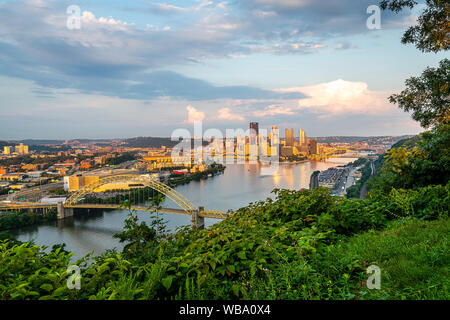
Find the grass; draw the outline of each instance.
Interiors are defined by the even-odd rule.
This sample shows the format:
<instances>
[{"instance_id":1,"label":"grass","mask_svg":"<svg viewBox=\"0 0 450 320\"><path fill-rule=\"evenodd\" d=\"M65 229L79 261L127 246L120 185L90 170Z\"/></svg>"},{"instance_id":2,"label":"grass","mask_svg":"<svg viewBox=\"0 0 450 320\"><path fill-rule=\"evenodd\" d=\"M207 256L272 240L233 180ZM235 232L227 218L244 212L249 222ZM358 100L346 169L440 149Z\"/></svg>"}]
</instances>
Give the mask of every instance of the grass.
<instances>
[{"instance_id":1,"label":"grass","mask_svg":"<svg viewBox=\"0 0 450 320\"><path fill-rule=\"evenodd\" d=\"M280 266L278 270L269 276L267 280L258 279L252 283L252 289L243 299L261 299L326 300L330 299L345 300L355 299L372 300L381 300L385 299L394 300L410 299L417 300L449 300L449 268L450 258L448 244L450 225L448 218L434 221L422 221L408 218L392 222L384 231L370 231L349 238L334 245L321 248L307 259L300 257L296 260ZM366 281L370 275L366 274L367 266L376 265L381 268L381 290L373 289L369 290L366 285Z\"/></svg>"},{"instance_id":2,"label":"grass","mask_svg":"<svg viewBox=\"0 0 450 320\"><path fill-rule=\"evenodd\" d=\"M364 266L375 264L381 268L381 290L369 290L363 287L359 292L355 292L357 297L369 299L449 299L449 273L450 257L448 243L448 237L450 230L450 223L448 219L428 222L408 219L395 221L387 230L376 232L372 231L352 238L347 242L335 247L337 256L354 258L363 261Z\"/></svg>"}]
</instances>

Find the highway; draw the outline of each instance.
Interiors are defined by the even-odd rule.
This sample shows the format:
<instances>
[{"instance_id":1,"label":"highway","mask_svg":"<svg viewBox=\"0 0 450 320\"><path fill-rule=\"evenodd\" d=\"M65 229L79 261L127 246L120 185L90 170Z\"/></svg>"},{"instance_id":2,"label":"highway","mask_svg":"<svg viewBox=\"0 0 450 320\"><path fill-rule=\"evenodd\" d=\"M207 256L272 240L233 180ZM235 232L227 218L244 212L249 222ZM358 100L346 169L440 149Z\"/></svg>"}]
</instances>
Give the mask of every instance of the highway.
<instances>
[{"instance_id":1,"label":"highway","mask_svg":"<svg viewBox=\"0 0 450 320\"><path fill-rule=\"evenodd\" d=\"M347 167L349 168L345 168L344 172L340 178L339 178L335 188L333 192L344 195L346 194L347 187L348 188L354 185L355 179L354 175L355 173L359 168L351 167Z\"/></svg>"},{"instance_id":2,"label":"highway","mask_svg":"<svg viewBox=\"0 0 450 320\"><path fill-rule=\"evenodd\" d=\"M343 172L336 182L336 185L334 189L333 188L333 192L344 195L345 193L347 181L348 174L350 169L349 168L345 168Z\"/></svg>"},{"instance_id":3,"label":"highway","mask_svg":"<svg viewBox=\"0 0 450 320\"><path fill-rule=\"evenodd\" d=\"M58 183L53 183L40 186L38 186L31 188L24 189L9 195L4 199L1 200L7 200L11 201L16 200L19 198L35 198L42 197L43 194L50 190L56 189L60 188L64 186L63 182L56 182Z\"/></svg>"}]
</instances>

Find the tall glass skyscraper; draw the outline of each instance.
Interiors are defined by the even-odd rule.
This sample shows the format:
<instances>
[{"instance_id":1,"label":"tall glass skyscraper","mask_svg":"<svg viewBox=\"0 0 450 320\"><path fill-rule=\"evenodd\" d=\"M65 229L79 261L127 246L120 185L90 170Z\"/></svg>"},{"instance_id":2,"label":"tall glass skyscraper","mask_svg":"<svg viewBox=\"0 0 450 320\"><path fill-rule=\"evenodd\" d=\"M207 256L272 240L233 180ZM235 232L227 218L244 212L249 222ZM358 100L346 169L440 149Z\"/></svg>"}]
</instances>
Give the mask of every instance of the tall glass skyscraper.
<instances>
[{"instance_id":1,"label":"tall glass skyscraper","mask_svg":"<svg viewBox=\"0 0 450 320\"><path fill-rule=\"evenodd\" d=\"M299 145L302 146L306 144L306 138L305 131L301 129L299 129Z\"/></svg>"}]
</instances>

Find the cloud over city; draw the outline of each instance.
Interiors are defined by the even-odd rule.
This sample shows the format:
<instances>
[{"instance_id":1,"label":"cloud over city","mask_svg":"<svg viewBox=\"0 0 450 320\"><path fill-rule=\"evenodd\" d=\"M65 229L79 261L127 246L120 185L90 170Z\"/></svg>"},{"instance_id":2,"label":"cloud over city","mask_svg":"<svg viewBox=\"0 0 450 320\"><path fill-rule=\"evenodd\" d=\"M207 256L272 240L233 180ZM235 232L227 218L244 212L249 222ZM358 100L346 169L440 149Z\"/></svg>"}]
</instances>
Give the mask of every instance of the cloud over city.
<instances>
[{"instance_id":1,"label":"cloud over city","mask_svg":"<svg viewBox=\"0 0 450 320\"><path fill-rule=\"evenodd\" d=\"M313 113L317 113L323 117L331 117L336 115L357 114L382 114L396 109L396 107L388 103L388 97L393 92L376 92L369 90L367 83L361 82L352 82L339 79L334 81L304 87L280 89L281 92L300 92L308 96L307 98L299 100L296 110L307 110Z\"/></svg>"},{"instance_id":2,"label":"cloud over city","mask_svg":"<svg viewBox=\"0 0 450 320\"><path fill-rule=\"evenodd\" d=\"M367 7L373 3L368 0L356 1L346 0L279 0L218 1L208 0L163 1L130 1L126 7L103 0L80 4L80 29L70 30L67 25L69 1L20 0L14 1L0 1L0 75L3 83L14 83L23 98L12 97L0 106L3 113L32 127L32 119L38 114L50 123L59 117L64 120L64 111L82 109L98 112L98 106L114 105L108 116L117 124L118 119L127 119L127 108L131 105L143 113L150 112L163 119L168 129L200 119L218 124L241 125L245 121L256 119L271 121L300 121L308 117L322 118L334 116L390 113L394 109L386 101L387 91L370 89L366 78L346 77L345 73L333 78L316 76L324 72L318 64L315 72L302 70L303 62L323 56L333 59L330 53L342 54L353 51L368 52L365 42L376 41L383 33L370 33L366 26ZM416 15L407 10L399 15L383 12L383 30L398 30L414 22ZM44 105L53 110L51 116L39 112ZM279 66L286 59L298 59L287 67ZM266 62L274 67L261 75ZM283 89L275 83L275 78L284 80ZM0 124L4 128L10 127L5 117ZM148 125L155 116L147 121L137 120ZM358 44L356 36L364 38ZM353 68L349 60L347 69Z\"/></svg>"}]
</instances>

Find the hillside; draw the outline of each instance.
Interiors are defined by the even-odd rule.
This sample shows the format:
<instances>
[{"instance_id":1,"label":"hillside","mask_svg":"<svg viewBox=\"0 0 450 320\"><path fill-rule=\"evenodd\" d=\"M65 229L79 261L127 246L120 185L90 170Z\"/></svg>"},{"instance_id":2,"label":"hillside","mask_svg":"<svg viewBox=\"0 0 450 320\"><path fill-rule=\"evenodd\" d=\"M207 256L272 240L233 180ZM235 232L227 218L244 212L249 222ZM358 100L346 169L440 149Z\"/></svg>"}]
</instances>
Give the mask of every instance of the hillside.
<instances>
[{"instance_id":1,"label":"hillside","mask_svg":"<svg viewBox=\"0 0 450 320\"><path fill-rule=\"evenodd\" d=\"M171 138L156 137L135 137L137 138L126 139L125 142L126 142L128 147L141 148L161 148L162 146L171 147L175 146L180 142L176 141L171 141Z\"/></svg>"},{"instance_id":2,"label":"hillside","mask_svg":"<svg viewBox=\"0 0 450 320\"><path fill-rule=\"evenodd\" d=\"M450 183L446 186L434 186L412 191L394 191L387 195L380 194L363 201L333 197L327 189L319 188L313 191L276 190L276 198L252 204L237 211L233 217L203 230L183 229L172 235L164 234L161 220L155 219L151 226L138 222L131 212L122 233L118 237L128 243L121 254L109 252L87 264L85 258L75 263L81 267L82 278L81 291L67 290L65 273L71 256L59 248L46 255L39 247L0 242L2 261L0 269L0 299L257 299L366 299L371 298L394 299L448 299L448 273L445 269L449 262L448 241L448 209L450 205ZM363 281L367 280L366 268L373 263L382 269L382 291L369 291Z\"/></svg>"}]
</instances>

